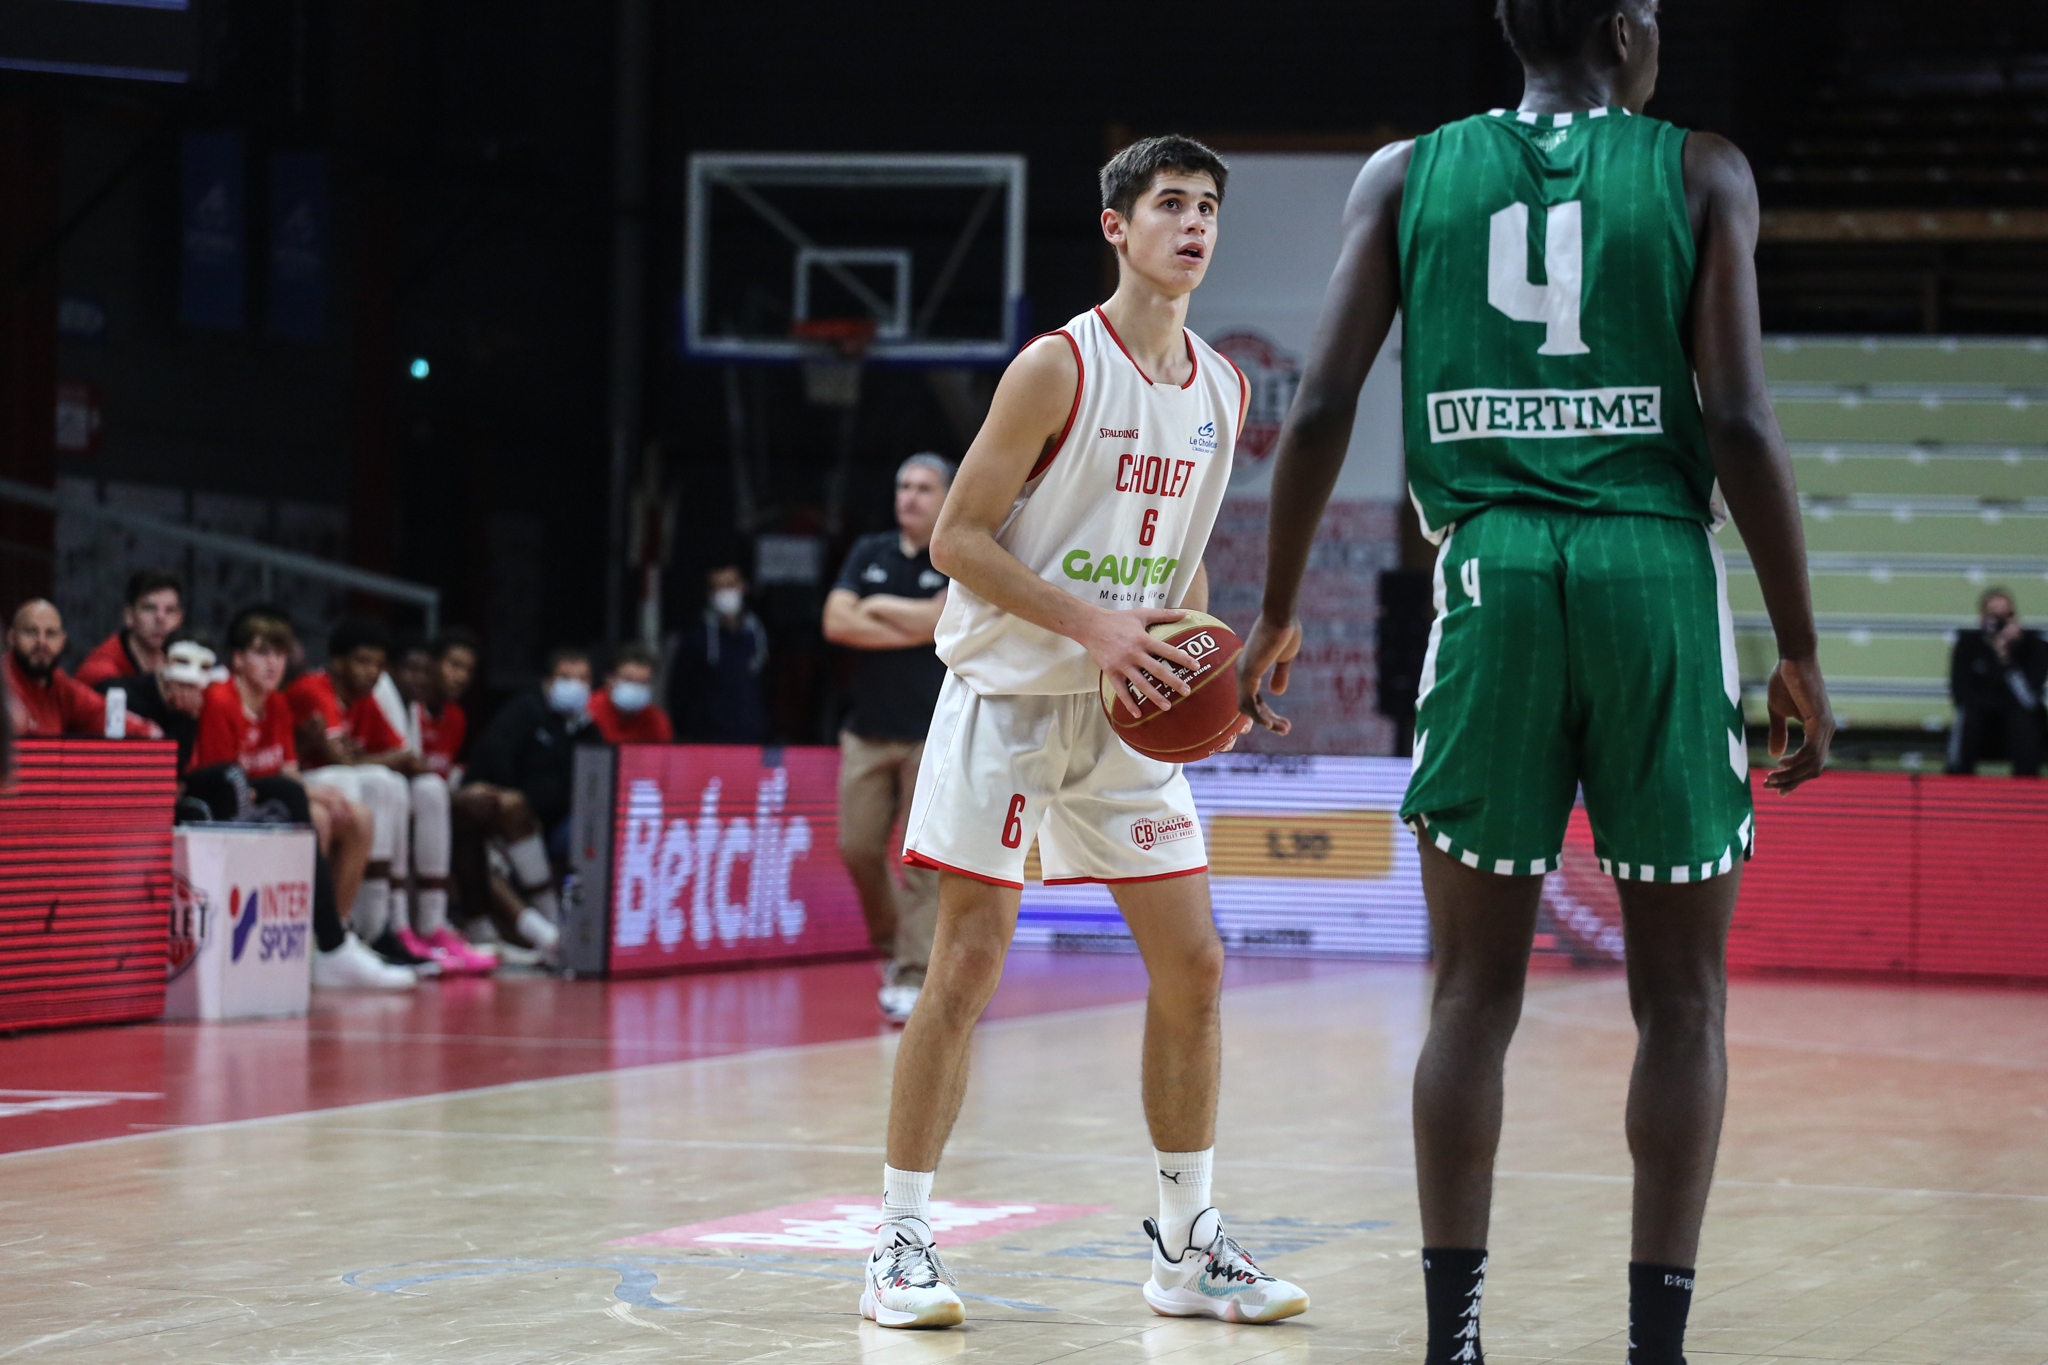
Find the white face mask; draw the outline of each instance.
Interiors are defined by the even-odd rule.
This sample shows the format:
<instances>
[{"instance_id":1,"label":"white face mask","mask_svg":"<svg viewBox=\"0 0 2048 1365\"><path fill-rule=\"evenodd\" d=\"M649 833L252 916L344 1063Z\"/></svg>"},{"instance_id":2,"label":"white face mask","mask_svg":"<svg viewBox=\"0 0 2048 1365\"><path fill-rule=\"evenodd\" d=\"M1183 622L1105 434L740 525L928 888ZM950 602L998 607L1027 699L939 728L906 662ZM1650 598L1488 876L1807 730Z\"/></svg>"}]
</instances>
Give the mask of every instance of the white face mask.
<instances>
[{"instance_id":1,"label":"white face mask","mask_svg":"<svg viewBox=\"0 0 2048 1365\"><path fill-rule=\"evenodd\" d=\"M711 602L714 612L723 617L738 617L744 608L744 596L741 590L734 588L718 588L711 593Z\"/></svg>"},{"instance_id":2,"label":"white face mask","mask_svg":"<svg viewBox=\"0 0 2048 1365\"><path fill-rule=\"evenodd\" d=\"M557 677L550 681L547 688L547 698L551 708L562 715L571 716L582 713L586 709L590 693L589 682L579 678Z\"/></svg>"},{"instance_id":3,"label":"white face mask","mask_svg":"<svg viewBox=\"0 0 2048 1365\"><path fill-rule=\"evenodd\" d=\"M652 701L651 689L648 684L630 680L617 680L610 685L609 694L612 705L620 712L630 714L637 713L645 709Z\"/></svg>"}]
</instances>

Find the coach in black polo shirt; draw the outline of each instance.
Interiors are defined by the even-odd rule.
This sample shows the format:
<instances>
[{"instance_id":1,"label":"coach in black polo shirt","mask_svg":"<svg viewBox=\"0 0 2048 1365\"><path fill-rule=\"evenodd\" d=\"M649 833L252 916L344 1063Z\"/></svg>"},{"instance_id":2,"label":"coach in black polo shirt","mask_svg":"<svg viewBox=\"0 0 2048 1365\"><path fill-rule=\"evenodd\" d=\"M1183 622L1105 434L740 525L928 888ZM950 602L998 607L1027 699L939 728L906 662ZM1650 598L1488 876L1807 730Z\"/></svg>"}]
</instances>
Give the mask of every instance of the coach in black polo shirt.
<instances>
[{"instance_id":1,"label":"coach in black polo shirt","mask_svg":"<svg viewBox=\"0 0 2048 1365\"><path fill-rule=\"evenodd\" d=\"M823 632L829 641L861 652L853 690L854 704L841 735L839 839L840 853L860 895L871 939L889 958L877 1002L892 1023L907 1020L923 983L937 918L937 874L902 865L896 827L907 814L931 717L946 670L932 644L949 581L932 567L928 545L953 474L952 464L936 454L920 453L906 460L897 473L895 503L897 530L863 537L855 543L824 607Z\"/></svg>"}]
</instances>

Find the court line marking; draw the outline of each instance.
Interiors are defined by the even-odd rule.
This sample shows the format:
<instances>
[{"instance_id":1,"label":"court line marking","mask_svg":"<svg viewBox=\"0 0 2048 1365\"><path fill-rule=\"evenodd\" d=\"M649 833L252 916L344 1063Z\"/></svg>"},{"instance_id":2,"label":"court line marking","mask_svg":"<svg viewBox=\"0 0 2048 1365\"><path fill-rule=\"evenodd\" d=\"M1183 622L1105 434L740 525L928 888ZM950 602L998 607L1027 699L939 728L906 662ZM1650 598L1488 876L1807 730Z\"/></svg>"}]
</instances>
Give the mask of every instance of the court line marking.
<instances>
[{"instance_id":1,"label":"court line marking","mask_svg":"<svg viewBox=\"0 0 2048 1365\"><path fill-rule=\"evenodd\" d=\"M269 1126L334 1116L375 1112L390 1108L455 1099L514 1093L592 1079L642 1075L666 1069L721 1065L751 1059L782 1059L828 1050L861 1047L894 1047L901 1033L879 1031L875 1034L721 1054L590 1070L350 1104L155 1129L55 1145L0 1152L0 1163L38 1156L149 1140L175 1134L200 1134ZM977 1030L1005 1030L1050 1020L1074 1020L1120 1011L1143 1010L1144 999L1130 1000L988 1020L977 1025ZM1300 980L1257 983L1225 988L1224 995L1299 988ZM1361 967L1383 965L1361 962Z\"/></svg>"},{"instance_id":2,"label":"court line marking","mask_svg":"<svg viewBox=\"0 0 2048 1365\"><path fill-rule=\"evenodd\" d=\"M411 1137L555 1144L645 1147L693 1150L779 1151L847 1155L885 1156L885 1146L732 1140L648 1138L459 1130L323 1126L323 1132L365 1136ZM1892 1195L2018 1202L2048 1202L2048 1193L1963 1191L1938 1189L1715 1178L1713 1186L1734 1189L1781 1190L1868 1195ZM1147 1158L1112 1154L1024 1152L948 1147L948 1160L1032 1161L1068 1164L1104 1164L1149 1165ZM1235 1169L1414 1176L1415 1166L1232 1159L1228 1164ZM1573 1172L1495 1170L1495 1178L1628 1185L1634 1181L1631 1175Z\"/></svg>"}]
</instances>

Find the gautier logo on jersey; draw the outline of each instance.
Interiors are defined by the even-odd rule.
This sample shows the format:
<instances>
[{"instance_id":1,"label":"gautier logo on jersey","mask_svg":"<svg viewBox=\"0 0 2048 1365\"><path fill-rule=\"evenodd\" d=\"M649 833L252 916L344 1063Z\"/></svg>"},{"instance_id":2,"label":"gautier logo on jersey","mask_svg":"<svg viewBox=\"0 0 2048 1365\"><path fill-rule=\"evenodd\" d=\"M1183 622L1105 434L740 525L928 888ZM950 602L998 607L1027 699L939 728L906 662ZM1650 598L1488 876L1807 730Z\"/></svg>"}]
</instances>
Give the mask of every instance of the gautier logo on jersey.
<instances>
[{"instance_id":1,"label":"gautier logo on jersey","mask_svg":"<svg viewBox=\"0 0 2048 1365\"><path fill-rule=\"evenodd\" d=\"M1093 552L1083 549L1068 551L1062 560L1062 568L1067 577L1078 581L1099 582L1106 580L1121 585L1158 584L1167 582L1178 568L1179 559L1172 558L1131 557L1105 553L1097 557Z\"/></svg>"},{"instance_id":2,"label":"gautier logo on jersey","mask_svg":"<svg viewBox=\"0 0 2048 1365\"><path fill-rule=\"evenodd\" d=\"M1182 814L1174 814L1155 818L1143 818L1134 822L1131 828L1132 842L1141 849L1149 851L1159 844L1192 838L1198 831L1194 819Z\"/></svg>"},{"instance_id":3,"label":"gautier logo on jersey","mask_svg":"<svg viewBox=\"0 0 2048 1365\"><path fill-rule=\"evenodd\" d=\"M1570 390L1471 389L1428 394L1426 406L1432 443L1491 438L1540 439L1661 433L1661 388L1654 386Z\"/></svg>"}]
</instances>

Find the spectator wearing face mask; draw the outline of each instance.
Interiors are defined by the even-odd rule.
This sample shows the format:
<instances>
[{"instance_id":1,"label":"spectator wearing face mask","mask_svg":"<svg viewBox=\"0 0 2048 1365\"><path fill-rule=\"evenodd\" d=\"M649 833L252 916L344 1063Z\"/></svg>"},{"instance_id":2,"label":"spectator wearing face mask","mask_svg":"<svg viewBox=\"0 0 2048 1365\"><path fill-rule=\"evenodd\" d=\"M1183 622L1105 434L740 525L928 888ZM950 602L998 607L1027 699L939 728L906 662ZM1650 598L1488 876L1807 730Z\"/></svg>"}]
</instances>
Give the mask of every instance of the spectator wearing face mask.
<instances>
[{"instance_id":1,"label":"spectator wearing face mask","mask_svg":"<svg viewBox=\"0 0 2048 1365\"><path fill-rule=\"evenodd\" d=\"M81 663L75 677L82 683L104 692L104 683L116 678L156 674L162 667L164 649L172 635L183 625L183 581L177 574L157 569L144 569L129 577L123 612L123 627L98 645Z\"/></svg>"},{"instance_id":2,"label":"spectator wearing face mask","mask_svg":"<svg viewBox=\"0 0 2048 1365\"><path fill-rule=\"evenodd\" d=\"M21 605L10 623L5 671L14 733L18 736L105 736L108 708L106 699L56 666L67 640L58 608L44 599L33 599ZM120 728L128 738L162 738L158 728L140 716L128 715Z\"/></svg>"},{"instance_id":3,"label":"spectator wearing face mask","mask_svg":"<svg viewBox=\"0 0 2048 1365\"><path fill-rule=\"evenodd\" d=\"M107 676L96 687L106 697L117 691L124 695L126 712L155 724L164 735L178 743L178 769L182 776L191 766L206 690L225 677L224 671L217 671L215 652L195 633L179 630L170 635L158 655L159 663L147 673Z\"/></svg>"},{"instance_id":4,"label":"spectator wearing face mask","mask_svg":"<svg viewBox=\"0 0 2048 1365\"><path fill-rule=\"evenodd\" d=\"M566 648L552 652L539 685L510 699L497 713L474 745L468 772L473 780L520 793L541 827L550 857L558 864L567 863L575 746L601 739L589 717L592 669L589 655L580 649Z\"/></svg>"},{"instance_id":5,"label":"spectator wearing face mask","mask_svg":"<svg viewBox=\"0 0 2048 1365\"><path fill-rule=\"evenodd\" d=\"M654 702L653 684L657 660L653 652L642 645L628 644L617 650L605 687L592 696L589 707L591 720L606 743L616 745L642 743L664 744L673 742L672 726L666 712Z\"/></svg>"},{"instance_id":6,"label":"spectator wearing face mask","mask_svg":"<svg viewBox=\"0 0 2048 1365\"><path fill-rule=\"evenodd\" d=\"M761 678L768 656L768 633L758 618L746 608L746 577L736 565L724 565L707 574L707 605L698 624L681 631L670 692L670 710L677 732L685 742L760 744L767 742L768 730Z\"/></svg>"},{"instance_id":7,"label":"spectator wearing face mask","mask_svg":"<svg viewBox=\"0 0 2048 1365\"><path fill-rule=\"evenodd\" d=\"M1956 714L1945 771L1954 774L1974 774L1980 760L2001 754L2010 760L2014 777L2039 777L2048 722L2043 706L2044 690L2048 690L2048 643L2038 631L2022 628L2012 594L1994 587L1980 597L1980 629L1959 634L1952 650L1950 686Z\"/></svg>"}]
</instances>

